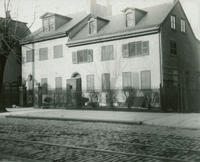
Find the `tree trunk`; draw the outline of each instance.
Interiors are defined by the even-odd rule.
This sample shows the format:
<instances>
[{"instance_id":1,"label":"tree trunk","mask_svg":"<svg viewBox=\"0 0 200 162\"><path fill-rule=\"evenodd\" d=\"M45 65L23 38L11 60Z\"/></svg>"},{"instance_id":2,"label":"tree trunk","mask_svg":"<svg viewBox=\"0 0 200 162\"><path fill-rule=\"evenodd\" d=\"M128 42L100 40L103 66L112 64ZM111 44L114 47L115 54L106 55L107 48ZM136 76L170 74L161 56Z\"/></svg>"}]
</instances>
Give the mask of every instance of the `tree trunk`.
<instances>
[{"instance_id":1,"label":"tree trunk","mask_svg":"<svg viewBox=\"0 0 200 162\"><path fill-rule=\"evenodd\" d=\"M0 56L0 114L2 112L6 112L7 111L5 107L4 97L3 92L3 79L4 71L6 63L6 59L7 60L5 56L1 55Z\"/></svg>"}]
</instances>

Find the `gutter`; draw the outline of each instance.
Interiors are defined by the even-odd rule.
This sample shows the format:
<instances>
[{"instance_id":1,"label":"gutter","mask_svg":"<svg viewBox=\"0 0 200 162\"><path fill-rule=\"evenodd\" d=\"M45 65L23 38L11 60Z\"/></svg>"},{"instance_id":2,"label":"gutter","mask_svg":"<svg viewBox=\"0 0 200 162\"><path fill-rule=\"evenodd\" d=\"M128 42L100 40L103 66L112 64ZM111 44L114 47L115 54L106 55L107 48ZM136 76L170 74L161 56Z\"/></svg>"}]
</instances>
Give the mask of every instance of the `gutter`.
<instances>
[{"instance_id":1,"label":"gutter","mask_svg":"<svg viewBox=\"0 0 200 162\"><path fill-rule=\"evenodd\" d=\"M59 38L67 36L66 35L66 33L56 33L56 34L52 36L51 34L51 36L43 37L36 39L33 38L33 40L24 41L20 42L20 45L26 45L27 44L40 42L50 40Z\"/></svg>"},{"instance_id":2,"label":"gutter","mask_svg":"<svg viewBox=\"0 0 200 162\"><path fill-rule=\"evenodd\" d=\"M124 33L116 34L101 36L93 38L86 39L74 41L72 41L65 44L69 47L72 47L84 45L90 44L103 42L117 40L124 39L132 37L135 37L147 35L154 34L159 32L159 26L157 26L144 30L135 32L135 31L131 33L129 32Z\"/></svg>"}]
</instances>

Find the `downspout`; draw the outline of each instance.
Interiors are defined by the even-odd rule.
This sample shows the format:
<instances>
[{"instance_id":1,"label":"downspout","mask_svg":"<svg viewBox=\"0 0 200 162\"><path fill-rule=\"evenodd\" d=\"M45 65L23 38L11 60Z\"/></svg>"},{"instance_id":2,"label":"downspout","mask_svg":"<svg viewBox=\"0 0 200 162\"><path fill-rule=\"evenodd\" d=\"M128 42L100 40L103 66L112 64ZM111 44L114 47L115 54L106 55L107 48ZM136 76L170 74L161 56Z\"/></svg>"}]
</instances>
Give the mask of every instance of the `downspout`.
<instances>
[{"instance_id":1,"label":"downspout","mask_svg":"<svg viewBox=\"0 0 200 162\"><path fill-rule=\"evenodd\" d=\"M33 88L33 93L32 91L33 95L32 93L33 97L32 99L33 105L34 107L35 101L35 45L36 44L32 43L33 56L32 69L32 77L33 75L32 80L33 84L32 82Z\"/></svg>"},{"instance_id":2,"label":"downspout","mask_svg":"<svg viewBox=\"0 0 200 162\"><path fill-rule=\"evenodd\" d=\"M162 108L163 104L163 54L162 39L162 29L160 25L159 32L159 52L160 66L160 105L163 110L163 106Z\"/></svg>"}]
</instances>

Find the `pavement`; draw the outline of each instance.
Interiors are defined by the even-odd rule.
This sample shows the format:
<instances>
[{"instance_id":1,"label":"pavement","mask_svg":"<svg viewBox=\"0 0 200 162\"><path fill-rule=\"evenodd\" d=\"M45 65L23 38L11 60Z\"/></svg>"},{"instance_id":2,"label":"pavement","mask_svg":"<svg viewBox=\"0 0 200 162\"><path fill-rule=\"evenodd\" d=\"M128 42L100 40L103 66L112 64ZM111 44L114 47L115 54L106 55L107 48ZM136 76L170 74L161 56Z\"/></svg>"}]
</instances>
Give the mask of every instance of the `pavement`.
<instances>
[{"instance_id":1,"label":"pavement","mask_svg":"<svg viewBox=\"0 0 200 162\"><path fill-rule=\"evenodd\" d=\"M200 129L200 113L162 113L140 112L133 112L113 111L109 111L81 110L77 110L55 109L49 109L27 108L7 108L9 112L3 113L0 114L0 117L15 118L36 119L55 120L72 121L76 121L99 122L121 123L128 124L143 124L148 125L163 126L179 128L194 129Z\"/></svg>"}]
</instances>

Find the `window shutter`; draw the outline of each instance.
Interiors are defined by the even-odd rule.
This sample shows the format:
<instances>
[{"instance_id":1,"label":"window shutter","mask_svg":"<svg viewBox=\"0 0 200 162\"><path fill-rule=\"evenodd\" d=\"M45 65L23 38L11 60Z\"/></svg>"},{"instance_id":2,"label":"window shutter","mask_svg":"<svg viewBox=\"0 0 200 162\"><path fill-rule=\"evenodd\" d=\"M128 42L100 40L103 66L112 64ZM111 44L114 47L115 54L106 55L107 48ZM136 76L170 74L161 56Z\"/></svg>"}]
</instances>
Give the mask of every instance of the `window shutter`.
<instances>
[{"instance_id":1,"label":"window shutter","mask_svg":"<svg viewBox=\"0 0 200 162\"><path fill-rule=\"evenodd\" d=\"M94 75L87 75L87 90L94 90Z\"/></svg>"},{"instance_id":2,"label":"window shutter","mask_svg":"<svg viewBox=\"0 0 200 162\"><path fill-rule=\"evenodd\" d=\"M149 41L144 41L146 42L142 42L142 45L143 55L149 55Z\"/></svg>"},{"instance_id":3,"label":"window shutter","mask_svg":"<svg viewBox=\"0 0 200 162\"><path fill-rule=\"evenodd\" d=\"M135 56L136 54L136 43L134 42L132 42L128 44L129 48L129 56Z\"/></svg>"},{"instance_id":4,"label":"window shutter","mask_svg":"<svg viewBox=\"0 0 200 162\"><path fill-rule=\"evenodd\" d=\"M137 54L138 56L142 55L142 42L137 42L136 44L136 48Z\"/></svg>"},{"instance_id":5,"label":"window shutter","mask_svg":"<svg viewBox=\"0 0 200 162\"><path fill-rule=\"evenodd\" d=\"M61 45L56 45L58 46L54 46L54 58L59 58L63 57L63 46Z\"/></svg>"},{"instance_id":6,"label":"window shutter","mask_svg":"<svg viewBox=\"0 0 200 162\"><path fill-rule=\"evenodd\" d=\"M72 52L72 62L73 64L77 64L78 62L77 56L77 52Z\"/></svg>"},{"instance_id":7,"label":"window shutter","mask_svg":"<svg viewBox=\"0 0 200 162\"><path fill-rule=\"evenodd\" d=\"M90 49L88 51L88 62L93 62L93 51L94 50Z\"/></svg>"},{"instance_id":8,"label":"window shutter","mask_svg":"<svg viewBox=\"0 0 200 162\"><path fill-rule=\"evenodd\" d=\"M137 72L133 72L132 75L133 88L138 89L139 89L139 74Z\"/></svg>"},{"instance_id":9,"label":"window shutter","mask_svg":"<svg viewBox=\"0 0 200 162\"><path fill-rule=\"evenodd\" d=\"M129 56L129 51L128 44L123 44L122 47L122 52L123 58L128 58Z\"/></svg>"}]
</instances>

